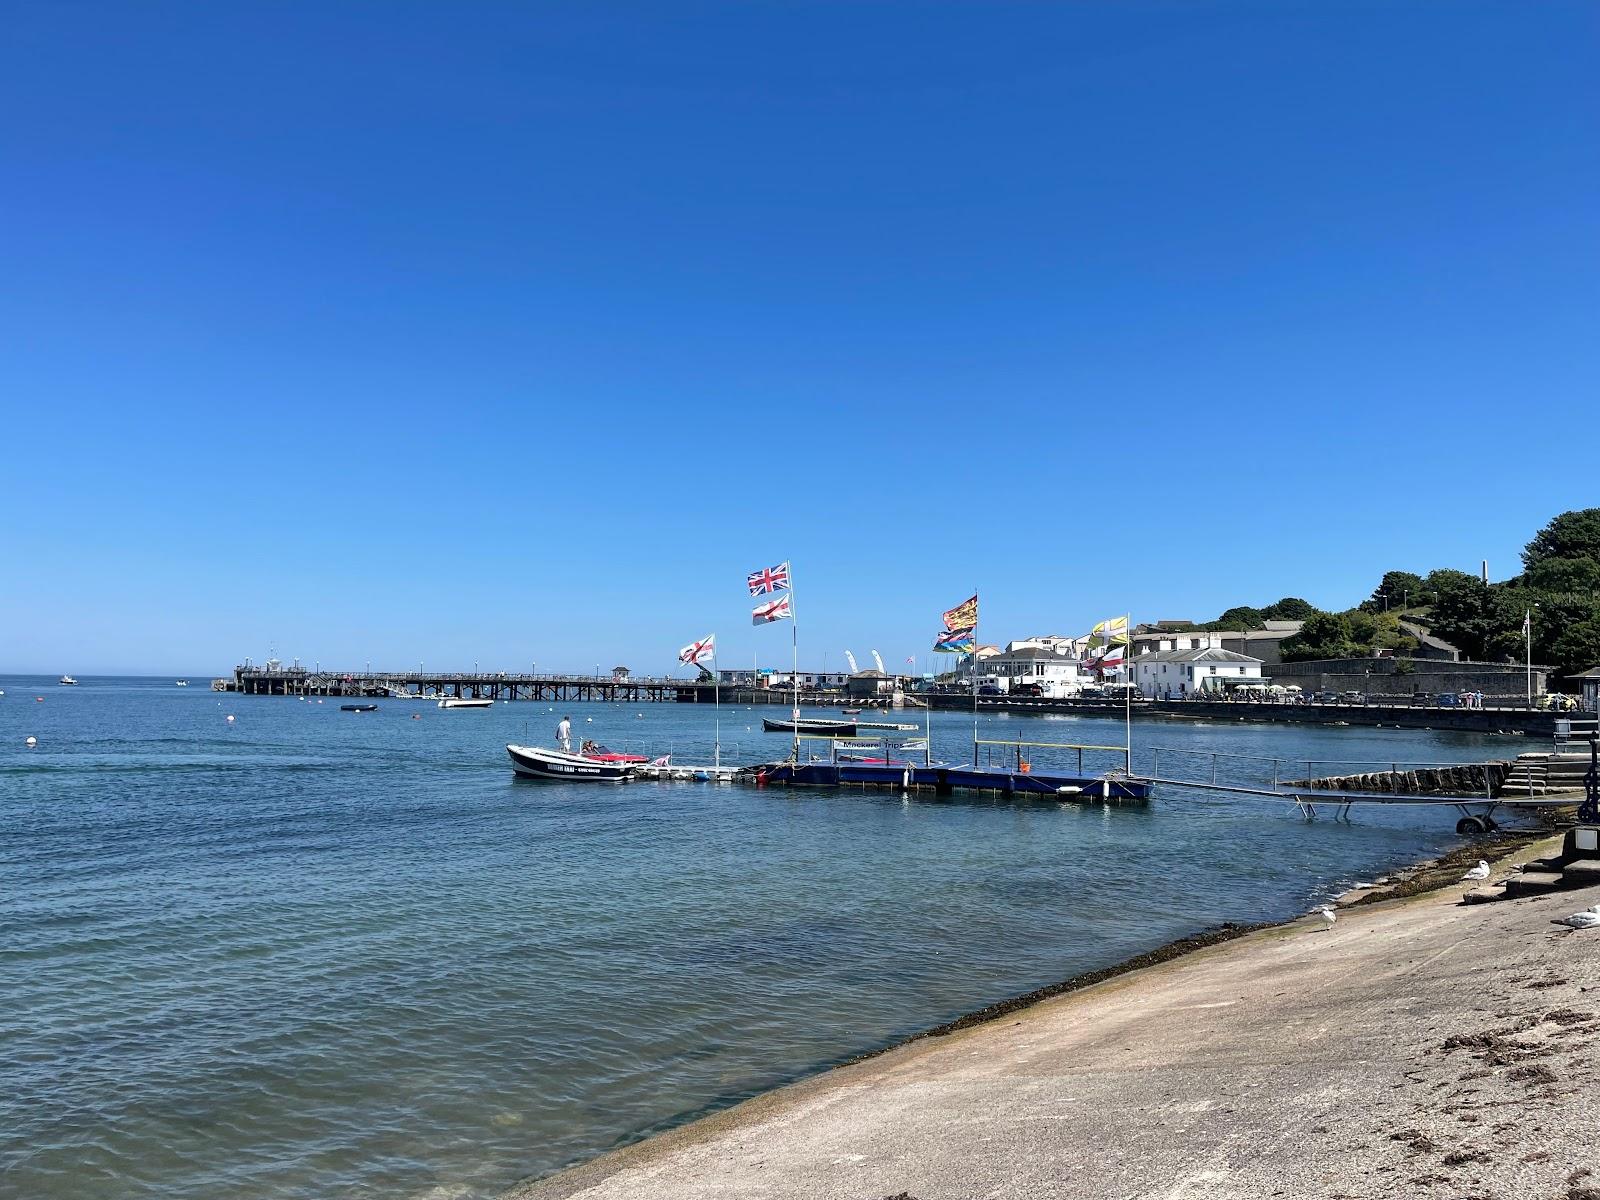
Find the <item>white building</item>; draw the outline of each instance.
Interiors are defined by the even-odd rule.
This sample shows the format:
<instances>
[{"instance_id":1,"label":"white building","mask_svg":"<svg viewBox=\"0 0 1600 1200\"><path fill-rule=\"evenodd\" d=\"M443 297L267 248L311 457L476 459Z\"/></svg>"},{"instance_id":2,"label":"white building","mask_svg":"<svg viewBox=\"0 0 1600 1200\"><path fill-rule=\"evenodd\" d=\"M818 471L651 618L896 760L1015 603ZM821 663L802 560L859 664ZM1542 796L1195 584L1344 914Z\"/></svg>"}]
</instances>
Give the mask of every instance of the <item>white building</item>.
<instances>
[{"instance_id":1,"label":"white building","mask_svg":"<svg viewBox=\"0 0 1600 1200\"><path fill-rule=\"evenodd\" d=\"M1026 686L1031 691L1035 684L1043 696L1062 697L1079 695L1085 686L1099 682L1094 673L1082 666L1076 654L1067 655L1024 643L1014 642L1002 653L982 663L981 685L993 686L1008 694Z\"/></svg>"},{"instance_id":2,"label":"white building","mask_svg":"<svg viewBox=\"0 0 1600 1200\"><path fill-rule=\"evenodd\" d=\"M1139 655L1128 660L1134 684L1144 696L1155 699L1221 694L1229 687L1250 681L1264 685L1261 660L1211 645L1161 650ZM1179 635L1204 638L1216 635Z\"/></svg>"}]
</instances>

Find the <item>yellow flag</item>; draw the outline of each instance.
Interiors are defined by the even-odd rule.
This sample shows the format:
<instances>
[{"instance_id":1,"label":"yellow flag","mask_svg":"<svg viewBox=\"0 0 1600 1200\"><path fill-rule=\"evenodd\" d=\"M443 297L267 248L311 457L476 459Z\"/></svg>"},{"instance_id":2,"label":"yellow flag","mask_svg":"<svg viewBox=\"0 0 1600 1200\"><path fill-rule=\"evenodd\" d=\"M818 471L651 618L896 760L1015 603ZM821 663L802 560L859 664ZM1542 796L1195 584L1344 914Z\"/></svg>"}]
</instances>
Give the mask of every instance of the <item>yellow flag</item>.
<instances>
[{"instance_id":1,"label":"yellow flag","mask_svg":"<svg viewBox=\"0 0 1600 1200\"><path fill-rule=\"evenodd\" d=\"M1129 644L1129 615L1105 620L1096 624L1091 631L1090 638L1092 645Z\"/></svg>"},{"instance_id":2,"label":"yellow flag","mask_svg":"<svg viewBox=\"0 0 1600 1200\"><path fill-rule=\"evenodd\" d=\"M943 614L943 619L947 630L953 631L974 629L978 621L978 598L976 594L968 600Z\"/></svg>"}]
</instances>

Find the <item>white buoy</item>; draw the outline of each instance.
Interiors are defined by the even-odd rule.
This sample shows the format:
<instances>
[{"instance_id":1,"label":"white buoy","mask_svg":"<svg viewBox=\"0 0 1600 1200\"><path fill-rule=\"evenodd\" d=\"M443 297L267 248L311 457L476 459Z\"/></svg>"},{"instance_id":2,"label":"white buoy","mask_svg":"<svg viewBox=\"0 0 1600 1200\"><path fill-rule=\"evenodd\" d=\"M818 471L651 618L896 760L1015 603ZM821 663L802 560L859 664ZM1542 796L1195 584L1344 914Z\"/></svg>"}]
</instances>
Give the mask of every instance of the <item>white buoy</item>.
<instances>
[{"instance_id":1,"label":"white buoy","mask_svg":"<svg viewBox=\"0 0 1600 1200\"><path fill-rule=\"evenodd\" d=\"M233 714L226 715L226 722L231 724L235 722L235 718Z\"/></svg>"},{"instance_id":2,"label":"white buoy","mask_svg":"<svg viewBox=\"0 0 1600 1200\"><path fill-rule=\"evenodd\" d=\"M37 746L37 738L31 735L26 738L25 743L30 748Z\"/></svg>"}]
</instances>

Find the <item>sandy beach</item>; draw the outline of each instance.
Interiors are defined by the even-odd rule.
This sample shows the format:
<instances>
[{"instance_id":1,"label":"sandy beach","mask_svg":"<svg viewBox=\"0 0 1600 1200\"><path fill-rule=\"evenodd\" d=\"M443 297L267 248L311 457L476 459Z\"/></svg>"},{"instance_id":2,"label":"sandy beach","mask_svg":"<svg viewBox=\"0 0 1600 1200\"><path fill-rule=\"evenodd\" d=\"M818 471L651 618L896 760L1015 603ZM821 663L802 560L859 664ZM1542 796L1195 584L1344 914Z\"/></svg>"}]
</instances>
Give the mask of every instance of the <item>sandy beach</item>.
<instances>
[{"instance_id":1,"label":"sandy beach","mask_svg":"<svg viewBox=\"0 0 1600 1200\"><path fill-rule=\"evenodd\" d=\"M1600 1199L1600 1155L1590 1141L1600 1106L1591 1087L1600 1035L1600 932L1565 933L1550 920L1600 901L1600 888L1486 905L1460 905L1464 884L1344 909L1331 930L1317 917L1258 931L819 1076L513 1191L513 1200L681 1200L736 1197L820 1200L1034 1200L1038 1198L1439 1197ZM1495 871L1541 853L1545 843L1518 852Z\"/></svg>"}]
</instances>

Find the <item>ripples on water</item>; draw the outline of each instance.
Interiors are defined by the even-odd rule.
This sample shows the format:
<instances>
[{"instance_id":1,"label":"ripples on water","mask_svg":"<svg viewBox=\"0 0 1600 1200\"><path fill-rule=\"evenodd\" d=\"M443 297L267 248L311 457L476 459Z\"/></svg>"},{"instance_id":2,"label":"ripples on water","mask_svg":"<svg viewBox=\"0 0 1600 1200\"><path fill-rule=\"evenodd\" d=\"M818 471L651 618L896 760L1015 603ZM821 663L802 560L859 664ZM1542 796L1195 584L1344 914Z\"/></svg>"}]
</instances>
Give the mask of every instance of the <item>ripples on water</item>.
<instances>
[{"instance_id":1,"label":"ripples on water","mask_svg":"<svg viewBox=\"0 0 1600 1200\"><path fill-rule=\"evenodd\" d=\"M1303 823L1281 808L1182 793L1123 810L1040 803L939 802L678 785L589 786L514 782L501 748L507 740L545 740L557 715L531 703L453 712L401 701L364 715L290 699L223 697L161 681L87 680L77 690L10 678L0 717L0 1196L320 1199L361 1196L491 1197L515 1182L1037 986L1128 956L1209 924L1289 916L1336 884L1444 848L1452 823L1435 813L1380 812L1357 824ZM1458 760L1512 752L1510 740L1390 731L1151 725L1139 740L1292 757ZM568 706L585 734L693 754L710 747L712 714L701 706ZM1095 743L1121 740L1117 722L991 717L987 735ZM745 761L782 752L783 739L759 734L759 713L725 710L723 734ZM935 744L959 760L971 718L938 714Z\"/></svg>"}]
</instances>

